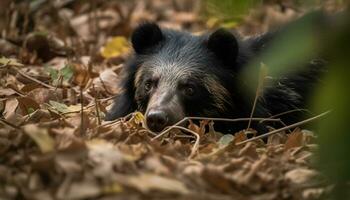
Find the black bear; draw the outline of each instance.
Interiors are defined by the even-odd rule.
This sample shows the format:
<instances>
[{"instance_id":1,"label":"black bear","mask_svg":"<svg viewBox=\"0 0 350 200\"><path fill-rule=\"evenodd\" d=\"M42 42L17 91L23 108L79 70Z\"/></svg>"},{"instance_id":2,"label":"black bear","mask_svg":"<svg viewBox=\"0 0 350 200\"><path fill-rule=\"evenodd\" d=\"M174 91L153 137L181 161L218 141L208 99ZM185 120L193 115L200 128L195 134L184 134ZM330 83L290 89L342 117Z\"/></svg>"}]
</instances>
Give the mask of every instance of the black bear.
<instances>
[{"instance_id":1,"label":"black bear","mask_svg":"<svg viewBox=\"0 0 350 200\"><path fill-rule=\"evenodd\" d=\"M234 118L249 117L252 109L254 96L246 95L245 88L245 81L240 79L240 73L246 64L258 55L270 41L273 35L269 33L253 38L242 40L227 30L220 29L212 33L197 36L186 32L167 29L162 29L154 23L146 23L141 25L133 32L131 40L134 51L123 71L120 84L122 91L116 98L114 105L111 110L107 113L106 120L112 120L126 115L137 110L145 114L147 127L152 131L159 132L166 127L175 123L187 116ZM278 84L265 89L256 106L254 117L269 117L281 113L292 110L305 108L307 98L309 90L318 79L319 75L317 67L319 65L316 61L308 70L278 79ZM227 133L232 133L243 128L248 124L216 123L214 129ZM289 124L299 120L296 114L281 116L282 121Z\"/></svg>"}]
</instances>

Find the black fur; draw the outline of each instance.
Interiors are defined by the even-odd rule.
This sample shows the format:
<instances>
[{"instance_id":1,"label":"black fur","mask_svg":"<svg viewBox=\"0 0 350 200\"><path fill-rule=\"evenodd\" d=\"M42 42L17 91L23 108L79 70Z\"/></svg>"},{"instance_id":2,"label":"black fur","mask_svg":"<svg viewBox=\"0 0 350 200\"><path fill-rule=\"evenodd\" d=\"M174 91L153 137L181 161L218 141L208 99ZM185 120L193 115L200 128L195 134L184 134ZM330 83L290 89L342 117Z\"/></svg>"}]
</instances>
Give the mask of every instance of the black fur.
<instances>
[{"instance_id":1,"label":"black fur","mask_svg":"<svg viewBox=\"0 0 350 200\"><path fill-rule=\"evenodd\" d=\"M170 125L185 116L222 117L227 118L249 117L252 107L254 95L246 95L246 80L241 80L240 75L241 69L250 61L258 56L275 36L271 33L265 34L258 37L242 40L225 30L221 29L213 33L200 36L195 36L185 32L165 29L161 29L155 24L143 24L132 34L132 42L135 53L130 58L123 71L123 77L120 84L123 90L117 97L113 108L107 113L106 120L112 120L126 115L136 110L145 113L151 109L160 109L167 113ZM254 115L256 117L267 117L295 109L305 109L310 90L317 84L323 70L323 62L313 62L303 71L292 74L287 77L274 77L275 84L266 87L262 96L259 100ZM220 91L208 91L204 77L213 77L224 88L228 91L229 95L219 106L215 94ZM238 124L216 123L216 130L232 132L245 128L245 123ZM301 115L291 114L281 118L287 124L298 121ZM135 75L139 69L143 70L139 85L135 85ZM154 94L164 99L150 105L150 100ZM175 70L187 72L180 76L174 76ZM254 124L253 128L261 129L260 125ZM226 108L219 110L220 106ZM164 73L161 68L166 68ZM194 94L188 95L193 90ZM177 83L169 83L170 80Z\"/></svg>"},{"instance_id":2,"label":"black fur","mask_svg":"<svg viewBox=\"0 0 350 200\"><path fill-rule=\"evenodd\" d=\"M234 65L238 54L238 43L235 36L231 34L231 33L224 29L219 29L210 35L208 41L208 48L215 53L215 54L222 62L225 66L230 66Z\"/></svg>"}]
</instances>

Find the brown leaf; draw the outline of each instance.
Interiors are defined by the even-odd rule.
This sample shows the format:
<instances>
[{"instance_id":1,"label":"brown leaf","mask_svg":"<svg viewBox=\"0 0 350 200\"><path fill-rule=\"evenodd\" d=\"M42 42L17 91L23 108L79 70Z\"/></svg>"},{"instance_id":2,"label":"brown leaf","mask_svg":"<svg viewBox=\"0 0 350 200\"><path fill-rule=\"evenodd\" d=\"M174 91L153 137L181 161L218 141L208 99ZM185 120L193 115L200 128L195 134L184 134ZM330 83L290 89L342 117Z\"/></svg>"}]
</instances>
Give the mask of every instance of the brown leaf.
<instances>
[{"instance_id":1,"label":"brown leaf","mask_svg":"<svg viewBox=\"0 0 350 200\"><path fill-rule=\"evenodd\" d=\"M287 140L288 137L287 136L285 133L286 132L280 132L282 133L278 133L270 135L268 138L267 144L270 145L274 145L285 144Z\"/></svg>"},{"instance_id":2,"label":"brown leaf","mask_svg":"<svg viewBox=\"0 0 350 200\"><path fill-rule=\"evenodd\" d=\"M63 93L62 89L58 88L54 90L49 89L45 88L34 88L28 93L28 97L32 98L35 101L39 104L49 103L50 99L52 101L62 101L63 97Z\"/></svg>"},{"instance_id":3,"label":"brown leaf","mask_svg":"<svg viewBox=\"0 0 350 200\"><path fill-rule=\"evenodd\" d=\"M189 129L193 131L198 134L200 134L200 130L201 131L200 127L192 122L192 120L189 120L188 130Z\"/></svg>"},{"instance_id":4,"label":"brown leaf","mask_svg":"<svg viewBox=\"0 0 350 200\"><path fill-rule=\"evenodd\" d=\"M116 93L120 92L120 87L116 84L119 80L119 79L118 75L112 70L110 69L106 69L102 72L101 72L99 77L94 79L93 83L95 84L96 89L102 91L107 90L107 93L118 94Z\"/></svg>"},{"instance_id":5,"label":"brown leaf","mask_svg":"<svg viewBox=\"0 0 350 200\"><path fill-rule=\"evenodd\" d=\"M231 142L235 144L236 144L243 141L247 140L247 137L244 131L241 131L237 133L233 136L235 136L233 141Z\"/></svg>"},{"instance_id":6,"label":"brown leaf","mask_svg":"<svg viewBox=\"0 0 350 200\"><path fill-rule=\"evenodd\" d=\"M21 98L17 98L17 99L19 103L19 107L22 112L23 115L26 115L31 113L38 109L40 109L40 105L34 100L32 98L26 97L19 97Z\"/></svg>"},{"instance_id":7,"label":"brown leaf","mask_svg":"<svg viewBox=\"0 0 350 200\"><path fill-rule=\"evenodd\" d=\"M298 147L302 145L303 143L302 144L303 138L303 133L299 130L301 129L295 129L288 137L288 138L285 145L285 151L294 147Z\"/></svg>"},{"instance_id":8,"label":"brown leaf","mask_svg":"<svg viewBox=\"0 0 350 200\"><path fill-rule=\"evenodd\" d=\"M256 145L253 143L249 142L239 151L238 155L241 156L247 156L253 159L258 159L259 157L256 151Z\"/></svg>"},{"instance_id":9,"label":"brown leaf","mask_svg":"<svg viewBox=\"0 0 350 200\"><path fill-rule=\"evenodd\" d=\"M73 82L78 85L82 87L83 87L87 84L90 79L90 75L88 69L81 64L72 64L72 66L74 70Z\"/></svg>"},{"instance_id":10,"label":"brown leaf","mask_svg":"<svg viewBox=\"0 0 350 200\"><path fill-rule=\"evenodd\" d=\"M46 129L40 128L37 126L33 124L28 124L23 127L24 132L33 139L38 146L39 146L42 153L46 153L51 152L53 151L55 146L55 142L52 137L48 134L48 130Z\"/></svg>"},{"instance_id":11,"label":"brown leaf","mask_svg":"<svg viewBox=\"0 0 350 200\"><path fill-rule=\"evenodd\" d=\"M5 97L3 96L7 97L13 95L18 93L14 90L10 88L0 88L0 97Z\"/></svg>"}]
</instances>

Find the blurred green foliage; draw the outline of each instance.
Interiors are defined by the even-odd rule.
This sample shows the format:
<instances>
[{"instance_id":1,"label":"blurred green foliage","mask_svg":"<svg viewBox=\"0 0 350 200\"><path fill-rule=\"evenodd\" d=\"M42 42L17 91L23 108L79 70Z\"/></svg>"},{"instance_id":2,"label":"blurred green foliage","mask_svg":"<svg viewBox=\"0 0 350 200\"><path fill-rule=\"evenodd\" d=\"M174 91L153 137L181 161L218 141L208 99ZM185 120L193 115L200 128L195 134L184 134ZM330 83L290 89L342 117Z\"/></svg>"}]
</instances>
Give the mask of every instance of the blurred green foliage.
<instances>
[{"instance_id":1,"label":"blurred green foliage","mask_svg":"<svg viewBox=\"0 0 350 200\"><path fill-rule=\"evenodd\" d=\"M348 87L350 84L350 67L350 58L349 54L350 50L350 13L347 9L332 26L326 30L326 37L330 38L324 42L323 51L329 59L330 67L328 75L325 80L325 86L321 88L315 98L316 109L320 110L328 107L333 110L330 116L318 123L317 130L319 134L320 149L319 154L319 166L328 176L333 181L337 183L333 195L333 199L350 199L350 188L349 184L350 178L350 128L349 124L350 114L350 91Z\"/></svg>"},{"instance_id":2,"label":"blurred green foliage","mask_svg":"<svg viewBox=\"0 0 350 200\"><path fill-rule=\"evenodd\" d=\"M262 2L261 0L204 0L207 10L208 13L217 17L224 18L240 18L251 8Z\"/></svg>"},{"instance_id":3,"label":"blurred green foliage","mask_svg":"<svg viewBox=\"0 0 350 200\"><path fill-rule=\"evenodd\" d=\"M259 5L262 1L263 0L207 0L203 0L204 4L203 3L204 7L205 14L209 19L207 23L209 27L211 27L219 22L219 26L226 28L232 28L236 26L243 18L248 12L252 7Z\"/></svg>"}]
</instances>

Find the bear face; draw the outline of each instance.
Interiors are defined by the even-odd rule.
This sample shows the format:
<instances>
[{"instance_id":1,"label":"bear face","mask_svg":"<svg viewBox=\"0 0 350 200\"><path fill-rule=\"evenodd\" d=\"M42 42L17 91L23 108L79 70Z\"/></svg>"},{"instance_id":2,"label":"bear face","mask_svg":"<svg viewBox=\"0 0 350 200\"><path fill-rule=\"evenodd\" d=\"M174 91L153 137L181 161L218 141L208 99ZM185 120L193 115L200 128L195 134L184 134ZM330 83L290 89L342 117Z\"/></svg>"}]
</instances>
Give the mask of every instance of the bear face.
<instances>
[{"instance_id":1,"label":"bear face","mask_svg":"<svg viewBox=\"0 0 350 200\"><path fill-rule=\"evenodd\" d=\"M132 63L126 66L126 76L122 81L124 84L124 93L116 100L116 104L123 104L123 95L129 97L124 97L125 101L130 100L129 104L134 104L135 108L128 106L118 109L114 108L107 117L110 119L122 116L136 109L145 113L147 126L153 131L158 132L167 126L171 125L181 120L186 116L201 116L218 117L233 110L235 106L231 97L232 95L233 81L243 63L239 61L238 57L242 57L236 37L226 30L221 29L209 35L195 36L185 32L180 32L172 30L161 29L155 24L146 23L140 26L135 30L132 36L132 43L135 53L132 59ZM130 107L129 111L125 111L125 107Z\"/></svg>"},{"instance_id":2,"label":"bear face","mask_svg":"<svg viewBox=\"0 0 350 200\"><path fill-rule=\"evenodd\" d=\"M234 118L250 117L255 94L247 95L245 82L253 80L241 80L240 74L245 65L253 59L256 59L274 37L276 33L267 33L257 37L244 40L240 40L228 31L220 29L212 33L197 36L181 31L162 29L155 24L147 23L138 27L134 32L131 39L134 52L124 67L119 84L123 91L117 95L113 108L106 115L106 120L112 120L126 115L137 110L145 114L147 127L154 132L159 132L166 127L174 124L187 116ZM273 81L277 84L266 87L259 98L254 111L254 117L268 117L288 111L305 109L307 97L324 70L323 64L306 63L305 70L282 77L273 77ZM218 122L214 125L216 130L227 133L231 133L246 128L246 124L237 124ZM286 125L298 121L302 115L292 115L280 117ZM257 123L251 126L260 132L268 130L264 125Z\"/></svg>"}]
</instances>

